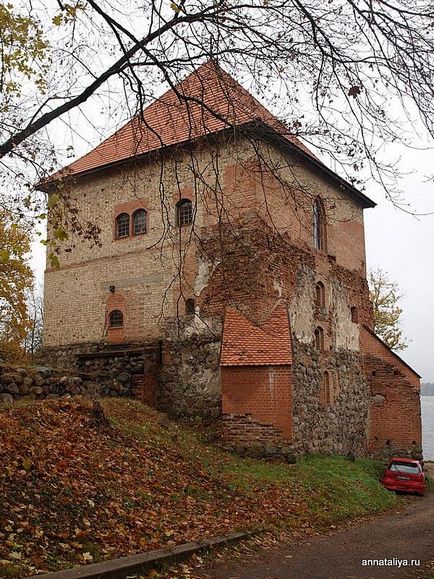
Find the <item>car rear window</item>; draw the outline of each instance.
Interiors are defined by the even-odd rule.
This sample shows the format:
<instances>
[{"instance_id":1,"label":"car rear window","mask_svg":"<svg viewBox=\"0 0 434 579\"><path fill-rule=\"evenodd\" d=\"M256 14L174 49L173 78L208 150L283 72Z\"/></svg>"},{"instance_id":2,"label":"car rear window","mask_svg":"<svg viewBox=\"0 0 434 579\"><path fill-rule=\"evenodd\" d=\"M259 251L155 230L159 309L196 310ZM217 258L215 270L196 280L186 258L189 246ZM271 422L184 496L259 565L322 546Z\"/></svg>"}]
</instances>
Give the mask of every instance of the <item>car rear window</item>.
<instances>
[{"instance_id":1,"label":"car rear window","mask_svg":"<svg viewBox=\"0 0 434 579\"><path fill-rule=\"evenodd\" d=\"M389 470L393 471L397 471L410 474L419 474L420 471L418 466L414 464L396 462L392 462L389 467Z\"/></svg>"}]
</instances>

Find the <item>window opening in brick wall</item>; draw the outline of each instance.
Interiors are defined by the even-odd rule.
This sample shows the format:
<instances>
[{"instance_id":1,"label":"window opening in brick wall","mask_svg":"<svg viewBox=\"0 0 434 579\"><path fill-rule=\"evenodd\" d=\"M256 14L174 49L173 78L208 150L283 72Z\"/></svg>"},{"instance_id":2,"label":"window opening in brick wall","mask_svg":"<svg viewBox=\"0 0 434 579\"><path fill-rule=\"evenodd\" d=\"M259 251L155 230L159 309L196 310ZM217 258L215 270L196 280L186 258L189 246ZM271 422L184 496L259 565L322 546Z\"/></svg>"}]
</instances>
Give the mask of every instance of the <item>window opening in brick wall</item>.
<instances>
[{"instance_id":1,"label":"window opening in brick wall","mask_svg":"<svg viewBox=\"0 0 434 579\"><path fill-rule=\"evenodd\" d=\"M324 332L322 328L318 326L315 330L314 337L315 350L322 351L324 350Z\"/></svg>"},{"instance_id":2,"label":"window opening in brick wall","mask_svg":"<svg viewBox=\"0 0 434 579\"><path fill-rule=\"evenodd\" d=\"M323 377L322 388L322 397L321 395L322 401L326 404L330 404L331 402L331 392L330 375L328 371L324 371Z\"/></svg>"},{"instance_id":3,"label":"window opening in brick wall","mask_svg":"<svg viewBox=\"0 0 434 579\"><path fill-rule=\"evenodd\" d=\"M129 236L130 232L129 230L130 226L130 216L126 213L120 213L116 218L116 238L124 238Z\"/></svg>"},{"instance_id":4,"label":"window opening in brick wall","mask_svg":"<svg viewBox=\"0 0 434 579\"><path fill-rule=\"evenodd\" d=\"M193 219L193 207L192 202L188 199L182 199L177 203L176 210L176 222L177 226L187 225L192 223Z\"/></svg>"},{"instance_id":5,"label":"window opening in brick wall","mask_svg":"<svg viewBox=\"0 0 434 579\"><path fill-rule=\"evenodd\" d=\"M313 244L315 249L322 250L326 250L326 220L324 207L322 202L320 198L316 198L314 202L313 209Z\"/></svg>"},{"instance_id":6,"label":"window opening in brick wall","mask_svg":"<svg viewBox=\"0 0 434 579\"><path fill-rule=\"evenodd\" d=\"M137 209L133 214L133 231L134 235L138 235L143 234L147 232L147 213L145 209Z\"/></svg>"},{"instance_id":7,"label":"window opening in brick wall","mask_svg":"<svg viewBox=\"0 0 434 579\"><path fill-rule=\"evenodd\" d=\"M320 280L316 285L315 301L315 305L319 308L324 308L325 306L325 287L324 285Z\"/></svg>"},{"instance_id":8,"label":"window opening in brick wall","mask_svg":"<svg viewBox=\"0 0 434 579\"><path fill-rule=\"evenodd\" d=\"M190 298L186 300L186 306L185 304L186 311L186 315L194 315L195 313L195 300L191 298Z\"/></svg>"},{"instance_id":9,"label":"window opening in brick wall","mask_svg":"<svg viewBox=\"0 0 434 579\"><path fill-rule=\"evenodd\" d=\"M109 320L109 324L111 328L123 327L123 313L119 310L114 310L110 312Z\"/></svg>"},{"instance_id":10,"label":"window opening in brick wall","mask_svg":"<svg viewBox=\"0 0 434 579\"><path fill-rule=\"evenodd\" d=\"M351 321L356 324L360 322L359 321L358 308L354 306L352 307L351 308Z\"/></svg>"}]
</instances>

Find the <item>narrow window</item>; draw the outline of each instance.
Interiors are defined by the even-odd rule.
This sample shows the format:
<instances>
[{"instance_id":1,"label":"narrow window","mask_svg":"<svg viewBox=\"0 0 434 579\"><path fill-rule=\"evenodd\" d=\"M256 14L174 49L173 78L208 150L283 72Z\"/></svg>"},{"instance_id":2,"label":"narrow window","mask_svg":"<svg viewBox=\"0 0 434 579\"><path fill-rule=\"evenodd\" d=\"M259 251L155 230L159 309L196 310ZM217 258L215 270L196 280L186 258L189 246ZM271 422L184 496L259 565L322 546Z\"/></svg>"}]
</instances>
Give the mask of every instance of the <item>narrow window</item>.
<instances>
[{"instance_id":1,"label":"narrow window","mask_svg":"<svg viewBox=\"0 0 434 579\"><path fill-rule=\"evenodd\" d=\"M325 288L324 284L320 281L316 284L315 305L319 308L324 308L325 306Z\"/></svg>"},{"instance_id":2,"label":"narrow window","mask_svg":"<svg viewBox=\"0 0 434 579\"><path fill-rule=\"evenodd\" d=\"M109 326L112 328L123 327L123 315L121 311L119 310L114 310L110 312L109 321Z\"/></svg>"},{"instance_id":3,"label":"narrow window","mask_svg":"<svg viewBox=\"0 0 434 579\"><path fill-rule=\"evenodd\" d=\"M351 306L351 319L353 323L359 323L358 311L357 307L353 306L352 308Z\"/></svg>"},{"instance_id":4,"label":"narrow window","mask_svg":"<svg viewBox=\"0 0 434 579\"><path fill-rule=\"evenodd\" d=\"M316 198L314 202L313 209L313 244L315 249L320 250L326 250L325 229L325 213L324 208L322 202L320 198Z\"/></svg>"},{"instance_id":5,"label":"narrow window","mask_svg":"<svg viewBox=\"0 0 434 579\"><path fill-rule=\"evenodd\" d=\"M192 223L193 219L193 207L192 202L188 199L182 199L177 203L176 210L176 222L177 226L187 225Z\"/></svg>"},{"instance_id":6,"label":"narrow window","mask_svg":"<svg viewBox=\"0 0 434 579\"><path fill-rule=\"evenodd\" d=\"M322 328L318 326L315 330L314 337L315 349L319 351L323 351L324 349L324 332Z\"/></svg>"},{"instance_id":7,"label":"narrow window","mask_svg":"<svg viewBox=\"0 0 434 579\"><path fill-rule=\"evenodd\" d=\"M125 213L120 213L116 218L116 238L124 238L129 236L130 220L129 214Z\"/></svg>"},{"instance_id":8,"label":"narrow window","mask_svg":"<svg viewBox=\"0 0 434 579\"><path fill-rule=\"evenodd\" d=\"M133 231L134 235L138 235L143 234L147 232L147 213L145 209L137 209L133 214Z\"/></svg>"},{"instance_id":9,"label":"narrow window","mask_svg":"<svg viewBox=\"0 0 434 579\"><path fill-rule=\"evenodd\" d=\"M330 376L328 371L325 371L323 375L322 391L321 396L322 401L326 404L330 404L331 400Z\"/></svg>"},{"instance_id":10,"label":"narrow window","mask_svg":"<svg viewBox=\"0 0 434 579\"><path fill-rule=\"evenodd\" d=\"M194 315L195 313L195 303L194 299L190 299L192 298L186 300L186 315Z\"/></svg>"}]
</instances>

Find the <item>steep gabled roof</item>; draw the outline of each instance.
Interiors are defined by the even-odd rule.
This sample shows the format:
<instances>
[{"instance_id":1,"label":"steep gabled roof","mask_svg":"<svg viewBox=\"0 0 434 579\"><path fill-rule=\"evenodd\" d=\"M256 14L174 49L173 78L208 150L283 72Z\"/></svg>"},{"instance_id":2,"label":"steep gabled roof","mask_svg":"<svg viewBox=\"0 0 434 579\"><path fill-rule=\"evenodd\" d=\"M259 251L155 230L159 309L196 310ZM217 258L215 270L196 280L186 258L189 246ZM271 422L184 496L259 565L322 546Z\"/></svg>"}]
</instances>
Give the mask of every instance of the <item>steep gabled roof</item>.
<instances>
[{"instance_id":1,"label":"steep gabled roof","mask_svg":"<svg viewBox=\"0 0 434 579\"><path fill-rule=\"evenodd\" d=\"M232 127L254 121L262 120L280 132L286 134L287 138L307 153L313 155L299 140L289 134L287 129L279 121L233 78L210 60L200 67L181 82L157 99L144 110L142 116L138 115L94 149L64 169L65 174L74 175L160 149L161 147L178 144Z\"/></svg>"},{"instance_id":2,"label":"steep gabled roof","mask_svg":"<svg viewBox=\"0 0 434 579\"><path fill-rule=\"evenodd\" d=\"M291 147L345 187L365 207L374 207L373 202L328 168L296 137L273 115L233 78L210 60L149 105L143 112L135 117L94 149L82 157L49 178L46 182L52 182L67 176L76 176L89 173L168 147L184 143L231 128L253 125L264 128L271 134L277 135L282 143Z\"/></svg>"},{"instance_id":3,"label":"steep gabled roof","mask_svg":"<svg viewBox=\"0 0 434 579\"><path fill-rule=\"evenodd\" d=\"M226 366L288 365L292 363L292 354L290 329L287 309L283 304L276 308L268 319L262 325L256 325L235 309L228 307L225 313L220 364Z\"/></svg>"}]
</instances>

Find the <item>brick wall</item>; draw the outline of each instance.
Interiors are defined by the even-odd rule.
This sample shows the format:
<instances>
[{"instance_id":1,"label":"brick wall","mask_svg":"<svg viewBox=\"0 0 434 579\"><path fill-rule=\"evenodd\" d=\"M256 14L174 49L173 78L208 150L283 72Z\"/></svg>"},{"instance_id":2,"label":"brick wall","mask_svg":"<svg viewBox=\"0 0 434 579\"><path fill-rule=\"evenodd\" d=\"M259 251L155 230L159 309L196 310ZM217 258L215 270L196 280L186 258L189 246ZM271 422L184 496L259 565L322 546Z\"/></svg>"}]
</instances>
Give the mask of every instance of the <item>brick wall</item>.
<instances>
[{"instance_id":1,"label":"brick wall","mask_svg":"<svg viewBox=\"0 0 434 579\"><path fill-rule=\"evenodd\" d=\"M365 372L370 386L371 400L369 430L369 449L372 454L377 455L409 454L417 457L421 456L422 437L421 432L421 415L419 391L420 387L420 378L395 355L375 336L364 327L361 337L364 359Z\"/></svg>"},{"instance_id":2,"label":"brick wall","mask_svg":"<svg viewBox=\"0 0 434 579\"><path fill-rule=\"evenodd\" d=\"M90 176L80 178L72 185L71 196L76 199L79 217L89 219L101 227L101 246L91 246L71 232L69 243L72 251L60 255L60 270L46 269L44 343L48 346L103 341L112 338L124 342L153 339L164 335L164 319L183 312L183 298L200 297L201 262L196 255L211 228L222 220L236 231L239 219L251 217L268 224L269 229L287 237L291 246L312 259L311 207L313 197L322 194L328 219L328 252L316 252L316 259L328 264L330 253L338 265L359 273L364 271L363 217L361 208L334 184L305 166L269 146L261 145L261 156L269 162L260 164L251 144L241 138L234 141L213 139L212 144L203 143L194 152L170 151L161 161L151 158L117 169L109 169ZM118 240L113 237L113 220L119 210L125 208L133 209L139 206L147 207L148 215L147 234ZM106 320L108 295L110 285L124 297L125 328L116 337L108 335ZM281 276L267 279L268 261L258 265L258 275L250 277L248 283L252 283L249 300L256 291L256 297L276 295ZM174 228L176 200L186 196L192 199L197 209L193 236L191 227ZM200 179L194 180L191 171L192 154ZM246 263L252 256L252 250L246 244L244 259ZM234 267L237 272L243 260L239 251ZM207 257L212 261L220 257L215 254Z\"/></svg>"},{"instance_id":3,"label":"brick wall","mask_svg":"<svg viewBox=\"0 0 434 579\"><path fill-rule=\"evenodd\" d=\"M272 426L273 430L267 429L267 432L280 432L282 440L290 440L292 436L291 374L290 366L230 366L221 368L222 406L223 415L250 415L253 420L263 426ZM247 431L246 436L250 437Z\"/></svg>"}]
</instances>

